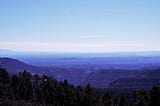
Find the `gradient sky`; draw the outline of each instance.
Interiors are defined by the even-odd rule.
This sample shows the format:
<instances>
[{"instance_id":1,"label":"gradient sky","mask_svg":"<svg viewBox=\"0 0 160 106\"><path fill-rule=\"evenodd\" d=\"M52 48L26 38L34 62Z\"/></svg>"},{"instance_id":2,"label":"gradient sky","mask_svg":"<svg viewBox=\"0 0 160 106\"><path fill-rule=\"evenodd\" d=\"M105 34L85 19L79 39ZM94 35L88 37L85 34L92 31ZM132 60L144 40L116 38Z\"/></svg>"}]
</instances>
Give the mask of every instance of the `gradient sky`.
<instances>
[{"instance_id":1,"label":"gradient sky","mask_svg":"<svg viewBox=\"0 0 160 106\"><path fill-rule=\"evenodd\" d=\"M136 51L160 51L160 0L0 0L0 48L21 51L36 51L69 52L103 52Z\"/></svg>"}]
</instances>

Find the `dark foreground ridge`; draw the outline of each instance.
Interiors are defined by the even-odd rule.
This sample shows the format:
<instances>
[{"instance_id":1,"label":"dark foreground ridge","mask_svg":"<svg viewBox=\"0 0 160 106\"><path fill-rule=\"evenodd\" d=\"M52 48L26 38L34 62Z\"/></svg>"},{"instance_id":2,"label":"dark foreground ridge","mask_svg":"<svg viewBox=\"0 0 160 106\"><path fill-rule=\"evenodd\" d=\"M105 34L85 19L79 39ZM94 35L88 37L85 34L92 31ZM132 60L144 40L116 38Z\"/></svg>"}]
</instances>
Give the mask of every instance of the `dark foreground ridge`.
<instances>
[{"instance_id":1,"label":"dark foreground ridge","mask_svg":"<svg viewBox=\"0 0 160 106\"><path fill-rule=\"evenodd\" d=\"M150 90L140 89L142 90L135 91L131 93L133 94L129 97L124 93L121 92L120 95L111 95L111 92L107 92L103 94L96 92L88 83L86 87L76 86L74 86L68 83L67 80L62 81L58 81L55 79L51 77L44 75L32 74L24 70L24 71L14 75L10 76L6 70L4 69L0 69L0 106L23 106L21 105L28 106L160 106L160 88L158 87L154 87Z\"/></svg>"}]
</instances>

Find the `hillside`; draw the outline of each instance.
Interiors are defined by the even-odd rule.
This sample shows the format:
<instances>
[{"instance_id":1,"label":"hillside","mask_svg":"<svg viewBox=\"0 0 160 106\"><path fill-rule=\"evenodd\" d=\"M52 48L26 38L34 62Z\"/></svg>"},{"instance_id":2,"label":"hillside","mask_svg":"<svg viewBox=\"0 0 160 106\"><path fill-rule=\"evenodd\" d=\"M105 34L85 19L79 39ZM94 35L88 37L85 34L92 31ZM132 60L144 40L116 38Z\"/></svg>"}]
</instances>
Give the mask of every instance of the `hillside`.
<instances>
[{"instance_id":1,"label":"hillside","mask_svg":"<svg viewBox=\"0 0 160 106\"><path fill-rule=\"evenodd\" d=\"M71 83L75 85L79 85L82 81L83 80L87 77L89 73L87 72L89 71L88 68L83 67L79 68L73 68L57 67L45 67L35 66L29 65L21 61L15 59L9 58L0 58L0 67L3 68L4 68L10 72L8 73L14 74L24 70L26 70L32 73L33 74L37 73L39 74L43 74L51 76L57 79L57 80L61 80L62 81L66 79L67 80Z\"/></svg>"},{"instance_id":2,"label":"hillside","mask_svg":"<svg viewBox=\"0 0 160 106\"><path fill-rule=\"evenodd\" d=\"M105 88L110 87L112 88L117 87L121 88L130 87L134 88L135 87L139 87L143 86L141 84L143 83L147 85L142 87L146 87L154 85L156 80L156 85L159 85L157 84L159 80L160 72L158 68L157 69L152 67L152 68L145 69L141 70L123 70L112 68L101 68L94 66L95 67L90 66L86 66L62 67L44 67L29 65L25 63L15 59L9 58L0 58L0 67L4 68L9 71L10 74L14 74L24 70L26 70L33 74L35 74L35 73L48 75L55 78L60 81L66 80L72 84L76 85L80 85L84 86L88 83L90 83L93 87L98 88ZM117 83L118 81L118 85L116 85ZM132 85L132 86L129 85L133 84ZM137 81L137 85L136 83Z\"/></svg>"},{"instance_id":3,"label":"hillside","mask_svg":"<svg viewBox=\"0 0 160 106\"><path fill-rule=\"evenodd\" d=\"M103 70L99 70L92 73L87 77L85 81L82 82L82 85L86 85L84 84L89 83L94 87L105 88L109 86L109 84L115 80L119 79L120 78L125 78L134 77L140 73L138 70L131 70L133 71L129 70L125 70L109 69L105 69Z\"/></svg>"},{"instance_id":4,"label":"hillside","mask_svg":"<svg viewBox=\"0 0 160 106\"><path fill-rule=\"evenodd\" d=\"M130 88L128 89L142 89L143 88L150 89L154 86L160 86L160 78L153 78L155 79L147 78L123 78L119 79L113 82L109 85L109 88L113 88L124 89Z\"/></svg>"},{"instance_id":5,"label":"hillside","mask_svg":"<svg viewBox=\"0 0 160 106\"><path fill-rule=\"evenodd\" d=\"M82 85L86 85L86 83L90 83L93 87L105 88L108 87L115 88L113 87L120 88L127 88L134 87L132 88L140 87L149 88L153 86L154 85L159 85L160 83L160 69L156 68L158 69L152 69L134 70L123 70L109 69L96 71L91 73L82 83Z\"/></svg>"},{"instance_id":6,"label":"hillside","mask_svg":"<svg viewBox=\"0 0 160 106\"><path fill-rule=\"evenodd\" d=\"M50 68L44 67L40 67L29 65L25 63L15 59L9 58L0 58L0 67L3 68L4 68L10 72L8 73L10 73L12 74L17 73L21 71L26 70L32 73L44 74L48 74L49 75L54 76L52 72L51 74L50 70L49 72Z\"/></svg>"}]
</instances>

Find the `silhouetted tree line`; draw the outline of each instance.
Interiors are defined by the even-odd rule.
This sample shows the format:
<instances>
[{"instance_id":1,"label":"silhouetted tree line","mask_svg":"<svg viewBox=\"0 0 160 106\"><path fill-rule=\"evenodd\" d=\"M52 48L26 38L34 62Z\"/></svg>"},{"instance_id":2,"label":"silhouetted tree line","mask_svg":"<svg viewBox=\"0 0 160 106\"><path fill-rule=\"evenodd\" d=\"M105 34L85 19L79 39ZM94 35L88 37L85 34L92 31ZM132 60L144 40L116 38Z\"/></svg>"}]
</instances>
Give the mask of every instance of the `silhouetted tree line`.
<instances>
[{"instance_id":1,"label":"silhouetted tree line","mask_svg":"<svg viewBox=\"0 0 160 106\"><path fill-rule=\"evenodd\" d=\"M70 84L65 80L62 82L45 75L39 75L37 74L33 75L30 73L24 70L23 72L19 72L19 74L10 76L6 70L4 69L0 69L0 106L22 106L20 105L29 106L160 106L160 88L158 87L153 87L149 92L144 89L134 92L133 91L132 99L128 99L124 93L123 93L117 97L113 96L112 97L108 91L104 94L99 94L95 92L93 88L92 89L88 83L86 87L76 86L76 87Z\"/></svg>"}]
</instances>

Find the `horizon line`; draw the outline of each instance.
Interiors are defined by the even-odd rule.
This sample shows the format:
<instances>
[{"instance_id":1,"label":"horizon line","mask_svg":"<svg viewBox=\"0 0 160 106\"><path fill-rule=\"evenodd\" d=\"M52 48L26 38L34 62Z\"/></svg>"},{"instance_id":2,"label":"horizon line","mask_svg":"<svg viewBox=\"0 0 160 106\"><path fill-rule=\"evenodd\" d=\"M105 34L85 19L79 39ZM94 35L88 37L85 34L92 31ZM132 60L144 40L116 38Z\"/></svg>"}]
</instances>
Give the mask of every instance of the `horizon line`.
<instances>
[{"instance_id":1,"label":"horizon line","mask_svg":"<svg viewBox=\"0 0 160 106\"><path fill-rule=\"evenodd\" d=\"M5 53L5 51L10 52L15 52L22 53L20 52L33 53L91 53L95 54L93 53L97 54L95 53L103 54L108 53L106 54L111 53L160 53L160 50L154 51L147 50L143 50L139 51L141 50L137 51L139 50L135 51L95 51L97 52L93 51L39 51L25 50L18 50L6 49L0 48L0 51L4 51Z\"/></svg>"}]
</instances>

